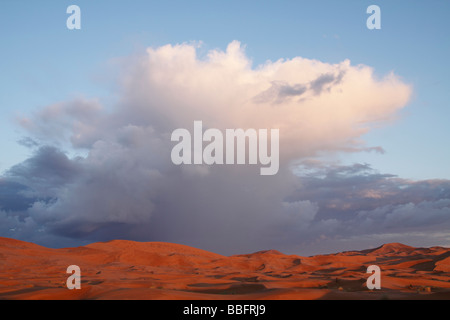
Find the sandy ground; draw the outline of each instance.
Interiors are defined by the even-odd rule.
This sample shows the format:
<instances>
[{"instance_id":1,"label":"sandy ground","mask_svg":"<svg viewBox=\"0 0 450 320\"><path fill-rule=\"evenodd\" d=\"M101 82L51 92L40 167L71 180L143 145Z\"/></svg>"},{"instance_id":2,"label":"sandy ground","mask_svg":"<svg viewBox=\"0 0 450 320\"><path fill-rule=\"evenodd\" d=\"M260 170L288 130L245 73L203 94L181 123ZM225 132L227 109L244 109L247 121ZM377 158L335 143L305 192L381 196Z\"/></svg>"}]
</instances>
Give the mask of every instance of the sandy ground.
<instances>
[{"instance_id":1,"label":"sandy ground","mask_svg":"<svg viewBox=\"0 0 450 320\"><path fill-rule=\"evenodd\" d=\"M253 299L273 300L306 299L450 299L450 248L435 247L429 248L415 248L397 243L386 244L379 248L308 257L284 254L272 250L228 257L182 245L157 242L146 243L118 240L75 248L51 249L25 242L0 237L0 299L174 299L193 300L202 299ZM381 269L381 289L371 291L366 286L367 266L377 264ZM78 265L81 269L81 290L69 290L66 286L67 275L66 270L69 265Z\"/></svg>"}]
</instances>

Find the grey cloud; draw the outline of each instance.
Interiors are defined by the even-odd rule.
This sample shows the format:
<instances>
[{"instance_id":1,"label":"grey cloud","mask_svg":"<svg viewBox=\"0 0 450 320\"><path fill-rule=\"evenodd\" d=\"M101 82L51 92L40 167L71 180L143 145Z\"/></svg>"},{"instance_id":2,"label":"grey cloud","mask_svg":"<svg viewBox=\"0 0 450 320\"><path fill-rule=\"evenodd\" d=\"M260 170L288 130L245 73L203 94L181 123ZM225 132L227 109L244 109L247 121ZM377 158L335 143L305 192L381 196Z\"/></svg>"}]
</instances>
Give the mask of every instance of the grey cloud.
<instances>
[{"instance_id":1,"label":"grey cloud","mask_svg":"<svg viewBox=\"0 0 450 320\"><path fill-rule=\"evenodd\" d=\"M278 104L283 103L286 99L294 97L298 98L306 94L310 90L315 95L319 95L325 90L329 90L332 86L340 83L345 75L345 71L340 71L338 74L330 73L323 74L308 84L292 84L292 85L282 81L273 81L268 89L255 96L253 100L257 103L266 103L268 102Z\"/></svg>"},{"instance_id":2,"label":"grey cloud","mask_svg":"<svg viewBox=\"0 0 450 320\"><path fill-rule=\"evenodd\" d=\"M0 179L0 210L7 212L21 212L26 210L37 200L34 198L26 197L25 194L28 189L28 187L16 182L9 181L4 179Z\"/></svg>"},{"instance_id":3,"label":"grey cloud","mask_svg":"<svg viewBox=\"0 0 450 320\"><path fill-rule=\"evenodd\" d=\"M306 87L305 86L300 84L297 84L292 86L286 85L284 85L280 86L278 93L278 99L282 99L286 97L296 96L300 96L306 91Z\"/></svg>"},{"instance_id":4,"label":"grey cloud","mask_svg":"<svg viewBox=\"0 0 450 320\"><path fill-rule=\"evenodd\" d=\"M367 164L355 164L350 166L334 165L324 165L318 162L305 163L299 173L302 185L286 200L294 203L301 201L309 201L318 205L318 211L307 230L321 233L324 238L323 243L327 243L332 248L334 240L343 245L345 239L368 239L373 234L372 240L382 241L381 237L375 237L380 234L395 233L399 236L397 241L417 240L417 232L427 230L429 236L423 236L424 242L431 243L433 235L446 230L450 227L450 180L435 180L413 181L399 178L395 175L378 173ZM444 236L440 236L434 241L446 241ZM309 239L309 236L304 235L297 238ZM410 233L415 233L415 237L408 237Z\"/></svg>"},{"instance_id":5,"label":"grey cloud","mask_svg":"<svg viewBox=\"0 0 450 320\"><path fill-rule=\"evenodd\" d=\"M294 132L285 142L291 150L285 161L294 160L306 155L312 155L329 145L340 150L359 134L345 132L348 122L330 132L326 132L329 122L324 123L319 113L305 120L297 101L324 91L343 80L343 73L326 73L315 80L314 63L306 60L293 60L284 65L288 76L276 62L261 72L249 69L235 43L231 45L229 52L211 55L208 61L196 61L194 50L188 46L167 46L151 51L151 56L138 61L119 90L119 102L107 108L95 99L78 99L48 106L21 123L38 147L29 140L23 142L36 148L32 156L23 162L14 166L2 177L0 223L0 234L51 246L76 245L119 238L144 241L164 241L182 243L225 254L241 253L273 248L304 254L315 253L334 237L350 237L356 235L359 227L368 233L376 230L370 223L377 213L387 226L397 226L394 217L401 217L408 208L399 209L389 221L388 207L439 201L449 191L444 182L409 182L390 175L377 173L367 165L339 166L310 165L297 176L285 165L276 176L260 176L256 166L174 166L170 159L170 134L175 128L192 126L192 120L202 120L210 127L248 126L261 123L266 127L272 123L280 124ZM289 114L276 114L270 104L293 101ZM296 119L307 122L309 126L322 125L313 136L307 128L303 131ZM264 106L260 109L252 105L245 111L242 106L255 96ZM67 149L85 151L83 157L71 157L65 153ZM296 77L305 65L313 70L303 78ZM402 105L403 100L389 110L389 114ZM273 77L271 68L280 68L280 72ZM324 64L325 70L335 70L335 66ZM439 218L428 220L431 228ZM258 94L269 82L270 88ZM337 130L345 131L336 139ZM402 84L398 90L408 91Z\"/></svg>"},{"instance_id":6,"label":"grey cloud","mask_svg":"<svg viewBox=\"0 0 450 320\"><path fill-rule=\"evenodd\" d=\"M360 211L368 211L389 205L403 205L409 203L417 204L423 201L436 201L450 197L450 181L442 180L409 181L390 174L380 174L366 164L357 164L350 166L308 166L301 178L303 186L289 198L297 200L309 200L317 202L321 208L318 214L319 217L354 217Z\"/></svg>"},{"instance_id":7,"label":"grey cloud","mask_svg":"<svg viewBox=\"0 0 450 320\"><path fill-rule=\"evenodd\" d=\"M317 79L313 80L310 84L310 89L317 95L322 93L322 91L328 88L328 90L331 85L339 84L342 80L346 72L342 71L336 75L332 73L328 73L320 75Z\"/></svg>"},{"instance_id":8,"label":"grey cloud","mask_svg":"<svg viewBox=\"0 0 450 320\"><path fill-rule=\"evenodd\" d=\"M271 83L271 87L265 91L256 96L254 99L255 102L260 103L269 102L278 104L283 102L286 99L292 97L299 97L303 95L307 91L307 87L302 84L298 84L290 85L284 82L279 81L275 81Z\"/></svg>"},{"instance_id":9,"label":"grey cloud","mask_svg":"<svg viewBox=\"0 0 450 320\"><path fill-rule=\"evenodd\" d=\"M55 147L51 146L43 146L36 151L33 156L21 163L13 166L5 173L5 177L10 181L19 183L28 187L28 192L37 197L52 197L57 195L59 188L73 180L80 172L80 159L69 159L65 154Z\"/></svg>"},{"instance_id":10,"label":"grey cloud","mask_svg":"<svg viewBox=\"0 0 450 320\"><path fill-rule=\"evenodd\" d=\"M42 149L14 170L12 177L23 184L3 178L3 195L0 200L10 213L4 212L5 226L4 235L15 235L44 244L55 242L78 244L88 241L96 241L120 238L144 241L165 241L182 243L228 254L275 247L284 251L311 254L322 251L343 250L339 245L352 249L359 237L366 239L372 234L372 244L376 239L375 235L390 232L402 235L401 239L406 241L410 232L427 229L431 235L450 226L450 180L411 181L399 178L394 175L378 173L366 164L355 164L350 166L326 165L316 162L305 163L296 178L286 171L269 178L255 175L245 167L237 167L233 171L225 167L211 167L206 175L186 172L182 167L172 166L163 160L171 150L160 146L159 153L153 154L159 140L149 141L146 135L140 136L135 129L128 128L123 131L125 135L131 131L132 142L110 144L98 142L88 157L82 161L68 158L62 153L50 148ZM28 174L39 171L37 166L44 166L40 176L42 184L59 191L54 199L31 198L25 194L45 196L48 192L23 192L36 186L36 177ZM53 159L54 167L44 162L42 158ZM74 172L71 174L60 174L60 170ZM120 134L117 140L124 140Z\"/></svg>"},{"instance_id":11,"label":"grey cloud","mask_svg":"<svg viewBox=\"0 0 450 320\"><path fill-rule=\"evenodd\" d=\"M39 145L39 143L30 137L23 137L17 141L17 143L28 148L32 148L40 146Z\"/></svg>"},{"instance_id":12,"label":"grey cloud","mask_svg":"<svg viewBox=\"0 0 450 320\"><path fill-rule=\"evenodd\" d=\"M72 147L79 148L90 148L94 142L102 137L102 127L105 121L108 121L108 113L106 113L101 104L95 99L90 100L79 98L76 99L47 106L39 111L34 113L32 118L23 118L19 120L20 125L33 135L32 141L28 138L20 142L27 144L34 143L43 145L50 144L64 147L68 147L67 142L70 141Z\"/></svg>"},{"instance_id":13,"label":"grey cloud","mask_svg":"<svg viewBox=\"0 0 450 320\"><path fill-rule=\"evenodd\" d=\"M368 211L360 211L357 216L359 224L363 227L390 229L394 229L423 228L436 226L449 225L450 223L450 199L439 199L435 200L426 200L416 203L411 202L393 205L387 205Z\"/></svg>"}]
</instances>

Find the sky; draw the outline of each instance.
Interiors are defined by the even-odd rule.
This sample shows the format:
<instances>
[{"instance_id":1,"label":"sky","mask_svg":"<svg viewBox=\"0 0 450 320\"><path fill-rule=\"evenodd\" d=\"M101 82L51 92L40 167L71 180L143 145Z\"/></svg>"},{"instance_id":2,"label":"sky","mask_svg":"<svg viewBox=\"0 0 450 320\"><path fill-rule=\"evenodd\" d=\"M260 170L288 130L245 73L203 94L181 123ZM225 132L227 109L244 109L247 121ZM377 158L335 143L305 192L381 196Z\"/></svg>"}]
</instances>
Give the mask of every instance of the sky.
<instances>
[{"instance_id":1,"label":"sky","mask_svg":"<svg viewBox=\"0 0 450 320\"><path fill-rule=\"evenodd\" d=\"M448 1L163 1L47 1L3 0L0 5L0 104L2 112L0 116L0 235L53 247L74 246L119 238L141 241L166 241L187 244L227 255L269 249L305 255L374 247L386 242L402 242L414 246L450 245L450 175L448 139L450 135L449 80ZM276 176L260 177L252 166L175 166L170 160L170 133L177 128L191 128L195 119L212 128L280 128L280 170ZM66 7L75 4L81 8L81 30L68 30ZM374 4L381 8L381 30L367 29L367 6Z\"/></svg>"}]
</instances>

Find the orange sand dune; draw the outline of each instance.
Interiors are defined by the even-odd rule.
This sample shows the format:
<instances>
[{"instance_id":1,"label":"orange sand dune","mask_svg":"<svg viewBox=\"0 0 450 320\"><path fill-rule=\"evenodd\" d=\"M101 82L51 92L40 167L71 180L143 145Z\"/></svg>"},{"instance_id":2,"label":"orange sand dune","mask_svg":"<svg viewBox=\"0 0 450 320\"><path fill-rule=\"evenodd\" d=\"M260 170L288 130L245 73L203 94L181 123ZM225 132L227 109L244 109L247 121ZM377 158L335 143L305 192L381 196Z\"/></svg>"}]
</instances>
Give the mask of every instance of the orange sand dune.
<instances>
[{"instance_id":1,"label":"orange sand dune","mask_svg":"<svg viewBox=\"0 0 450 320\"><path fill-rule=\"evenodd\" d=\"M450 299L450 249L441 247L416 248L397 243L390 243L374 249L308 257L284 254L274 250L262 251L251 254L239 255L229 257L182 245L158 242L145 243L120 240L93 244L76 248L51 249L14 239L0 238L0 299L219 299L430 299ZM381 268L381 289L371 291L366 287L367 267L374 264ZM69 290L66 286L67 275L66 270L69 265L78 265L81 269L81 290Z\"/></svg>"}]
</instances>

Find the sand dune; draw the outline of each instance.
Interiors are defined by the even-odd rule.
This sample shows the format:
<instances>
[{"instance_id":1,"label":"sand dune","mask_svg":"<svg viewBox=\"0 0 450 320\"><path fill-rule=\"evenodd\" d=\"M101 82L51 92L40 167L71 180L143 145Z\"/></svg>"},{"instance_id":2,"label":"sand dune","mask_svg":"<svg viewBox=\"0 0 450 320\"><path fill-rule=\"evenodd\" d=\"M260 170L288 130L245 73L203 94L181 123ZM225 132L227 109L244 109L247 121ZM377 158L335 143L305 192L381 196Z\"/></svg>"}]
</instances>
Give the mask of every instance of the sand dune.
<instances>
[{"instance_id":1,"label":"sand dune","mask_svg":"<svg viewBox=\"0 0 450 320\"><path fill-rule=\"evenodd\" d=\"M306 257L284 254L275 250L269 250L229 257L182 245L158 242L145 243L119 240L91 244L83 247L73 248L51 249L34 244L7 238L0 238L0 299L450 299L450 249L441 247L417 248L398 243L390 243L377 248L360 251L350 251L334 254ZM370 290L366 287L367 267L374 263L382 269L381 290ZM69 290L66 286L68 265L78 265L81 269L81 290Z\"/></svg>"}]
</instances>

